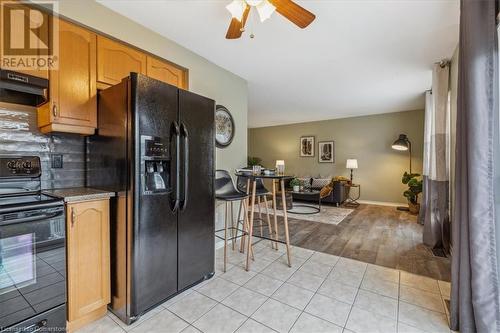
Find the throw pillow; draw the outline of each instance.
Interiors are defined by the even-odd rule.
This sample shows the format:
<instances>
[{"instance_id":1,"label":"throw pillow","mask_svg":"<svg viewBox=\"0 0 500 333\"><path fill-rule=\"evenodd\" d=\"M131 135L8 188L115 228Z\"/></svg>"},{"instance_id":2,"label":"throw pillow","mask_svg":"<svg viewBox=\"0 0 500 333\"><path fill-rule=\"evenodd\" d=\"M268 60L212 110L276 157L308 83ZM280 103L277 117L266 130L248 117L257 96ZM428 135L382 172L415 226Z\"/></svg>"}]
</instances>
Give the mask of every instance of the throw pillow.
<instances>
[{"instance_id":1,"label":"throw pillow","mask_svg":"<svg viewBox=\"0 0 500 333\"><path fill-rule=\"evenodd\" d=\"M320 194L320 198L322 199L330 195L333 189L333 188L331 184L328 184L321 189Z\"/></svg>"},{"instance_id":2,"label":"throw pillow","mask_svg":"<svg viewBox=\"0 0 500 333\"><path fill-rule=\"evenodd\" d=\"M312 185L311 183L311 188L316 189L321 189L327 185L330 184L331 180L332 179L326 178L313 178Z\"/></svg>"}]
</instances>

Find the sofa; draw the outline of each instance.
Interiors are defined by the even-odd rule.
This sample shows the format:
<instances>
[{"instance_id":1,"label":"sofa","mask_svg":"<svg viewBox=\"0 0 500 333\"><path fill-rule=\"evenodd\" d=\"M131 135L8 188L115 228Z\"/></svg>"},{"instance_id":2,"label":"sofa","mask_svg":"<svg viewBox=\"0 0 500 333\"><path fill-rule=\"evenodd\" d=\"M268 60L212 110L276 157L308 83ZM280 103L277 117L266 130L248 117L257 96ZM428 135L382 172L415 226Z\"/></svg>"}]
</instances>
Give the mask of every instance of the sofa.
<instances>
[{"instance_id":1,"label":"sofa","mask_svg":"<svg viewBox=\"0 0 500 333\"><path fill-rule=\"evenodd\" d=\"M344 188L345 181L334 181L333 191L326 197L322 198L321 202L324 203L334 204L337 206L341 205L347 198L347 192L345 186ZM320 191L323 187L327 185L331 182L331 178L311 178L307 177L305 178L298 178L301 182L305 189L311 189ZM293 200L308 201L317 200L307 195L303 195L299 193L292 193Z\"/></svg>"}]
</instances>

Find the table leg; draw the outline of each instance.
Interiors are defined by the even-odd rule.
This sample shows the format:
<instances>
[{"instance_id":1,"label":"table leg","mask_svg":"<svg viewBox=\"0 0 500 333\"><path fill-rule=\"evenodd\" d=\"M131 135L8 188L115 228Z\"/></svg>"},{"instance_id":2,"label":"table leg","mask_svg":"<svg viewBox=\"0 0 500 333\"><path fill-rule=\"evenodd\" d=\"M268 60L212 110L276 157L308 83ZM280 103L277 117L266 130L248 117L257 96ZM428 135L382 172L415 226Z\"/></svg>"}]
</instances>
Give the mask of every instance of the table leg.
<instances>
[{"instance_id":1,"label":"table leg","mask_svg":"<svg viewBox=\"0 0 500 333\"><path fill-rule=\"evenodd\" d=\"M235 234L236 232L235 239L235 243L237 244L239 237L238 239L239 230L240 226L241 214L242 213L245 200L241 200L240 203L238 212L236 225L236 229ZM241 223L241 229L244 230L244 223ZM242 237L244 236L242 233ZM235 250L234 246L233 249L234 250ZM241 248L240 249L241 251Z\"/></svg>"},{"instance_id":2,"label":"table leg","mask_svg":"<svg viewBox=\"0 0 500 333\"><path fill-rule=\"evenodd\" d=\"M246 237L242 237L241 239L240 246L240 252L243 253L244 253L245 243ZM247 179L246 194L248 195L250 192L250 178ZM246 198L248 199L245 199L246 203L246 207L247 209L246 213L248 216L248 212L249 202L250 198ZM243 229L247 232L248 232L248 229L246 229L247 226L245 225ZM249 217L247 216L245 219L246 219Z\"/></svg>"},{"instance_id":3,"label":"table leg","mask_svg":"<svg viewBox=\"0 0 500 333\"><path fill-rule=\"evenodd\" d=\"M244 201L244 209L245 213L244 222L244 231L245 229L248 234L249 226L248 210L248 206L246 205L246 201ZM250 249L251 251L251 256L252 260L254 260L253 245L252 245ZM247 234L242 235L242 239L243 238L247 237Z\"/></svg>"},{"instance_id":4,"label":"table leg","mask_svg":"<svg viewBox=\"0 0 500 333\"><path fill-rule=\"evenodd\" d=\"M231 224L231 229L232 245L232 249L234 252L235 246L235 231L234 218L233 203L231 200L230 204L230 208Z\"/></svg>"},{"instance_id":5,"label":"table leg","mask_svg":"<svg viewBox=\"0 0 500 333\"><path fill-rule=\"evenodd\" d=\"M226 272L227 252L227 243L228 215L229 211L228 207L229 203L227 202L225 202L225 210L224 229L224 259L223 270L224 274Z\"/></svg>"},{"instance_id":6,"label":"table leg","mask_svg":"<svg viewBox=\"0 0 500 333\"><path fill-rule=\"evenodd\" d=\"M256 188L256 181L257 180L253 179L252 194L252 196L251 205L252 203L250 217L249 230L248 237L247 250L246 271L250 270L249 269L250 259L250 254L252 246L253 227L254 217L255 206Z\"/></svg>"},{"instance_id":7,"label":"table leg","mask_svg":"<svg viewBox=\"0 0 500 333\"><path fill-rule=\"evenodd\" d=\"M278 230L277 215L277 211L276 192L276 183L274 179L272 181L272 199L274 214L274 229L275 239L278 240L279 234ZM278 244L279 243L275 242L275 249L278 250Z\"/></svg>"},{"instance_id":8,"label":"table leg","mask_svg":"<svg viewBox=\"0 0 500 333\"><path fill-rule=\"evenodd\" d=\"M260 236L263 236L263 226L262 222L263 222L262 218L261 205L261 199L259 195L257 198L258 209L259 213L260 227Z\"/></svg>"},{"instance_id":9,"label":"table leg","mask_svg":"<svg viewBox=\"0 0 500 333\"><path fill-rule=\"evenodd\" d=\"M288 262L288 266L291 267L290 247L289 238L288 219L286 205L286 198L284 181L283 179L280 181L281 185L282 200L283 206L283 211L285 230L285 236L287 251Z\"/></svg>"},{"instance_id":10,"label":"table leg","mask_svg":"<svg viewBox=\"0 0 500 333\"><path fill-rule=\"evenodd\" d=\"M268 204L267 195L264 195L264 200L266 212L269 235L269 238L273 238L273 233L270 218ZM271 241L272 248L274 249L274 242Z\"/></svg>"}]
</instances>

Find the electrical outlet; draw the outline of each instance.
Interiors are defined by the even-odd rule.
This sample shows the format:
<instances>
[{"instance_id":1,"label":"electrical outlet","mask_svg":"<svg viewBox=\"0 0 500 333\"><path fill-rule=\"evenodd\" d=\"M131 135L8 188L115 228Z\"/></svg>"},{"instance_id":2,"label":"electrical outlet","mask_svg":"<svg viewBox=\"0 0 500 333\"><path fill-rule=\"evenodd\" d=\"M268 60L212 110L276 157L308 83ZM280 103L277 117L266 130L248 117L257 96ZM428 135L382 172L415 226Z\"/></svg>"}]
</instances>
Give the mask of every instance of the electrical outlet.
<instances>
[{"instance_id":1,"label":"electrical outlet","mask_svg":"<svg viewBox=\"0 0 500 333\"><path fill-rule=\"evenodd\" d=\"M63 155L61 154L51 154L51 167L54 169L59 169L63 168Z\"/></svg>"}]
</instances>

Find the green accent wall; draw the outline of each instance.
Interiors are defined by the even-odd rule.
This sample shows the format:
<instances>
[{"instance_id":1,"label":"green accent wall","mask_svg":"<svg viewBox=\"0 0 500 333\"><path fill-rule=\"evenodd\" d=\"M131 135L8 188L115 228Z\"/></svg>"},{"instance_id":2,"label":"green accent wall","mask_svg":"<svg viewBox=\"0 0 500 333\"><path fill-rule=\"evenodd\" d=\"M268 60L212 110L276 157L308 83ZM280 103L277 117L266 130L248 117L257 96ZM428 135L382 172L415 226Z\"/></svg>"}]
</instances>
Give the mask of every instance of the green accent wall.
<instances>
[{"instance_id":1,"label":"green accent wall","mask_svg":"<svg viewBox=\"0 0 500 333\"><path fill-rule=\"evenodd\" d=\"M401 181L402 173L409 169L409 160L408 153L394 150L390 147L400 133L407 134L412 144L412 164L413 172L422 173L423 140L424 132L424 110L419 110L320 121L259 128L252 128L248 130L248 155L262 158L264 166L274 168L275 160L281 159L285 160L286 172L301 177L305 176L328 177L339 175L349 176L349 171L345 167L347 158L357 158L359 169L354 170L354 182L361 184L361 200L389 203L403 203L407 200L401 195L405 188ZM335 141L335 163L318 163L318 141ZM299 144L301 136L315 136L315 157L299 157Z\"/></svg>"}]
</instances>

